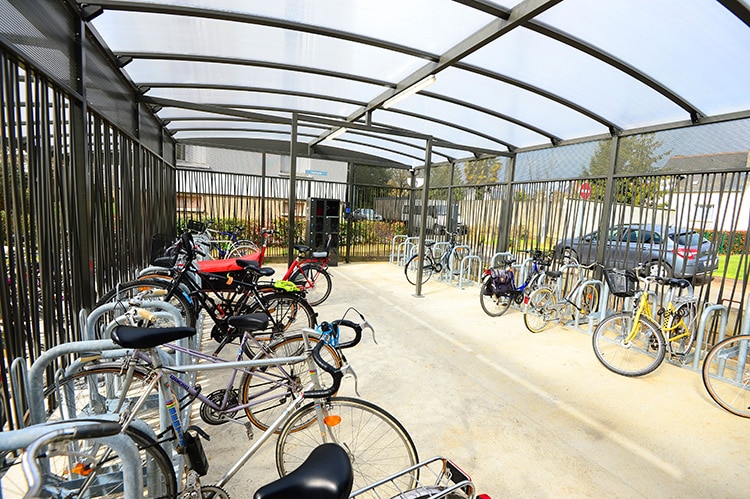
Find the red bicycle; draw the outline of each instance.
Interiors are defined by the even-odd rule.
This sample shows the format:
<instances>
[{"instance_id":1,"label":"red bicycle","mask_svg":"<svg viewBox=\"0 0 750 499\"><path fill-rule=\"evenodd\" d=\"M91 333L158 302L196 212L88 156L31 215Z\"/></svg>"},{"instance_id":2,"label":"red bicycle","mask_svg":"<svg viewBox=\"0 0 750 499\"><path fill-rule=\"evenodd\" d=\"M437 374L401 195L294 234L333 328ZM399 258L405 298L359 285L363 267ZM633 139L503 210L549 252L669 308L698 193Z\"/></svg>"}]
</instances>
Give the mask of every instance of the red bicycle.
<instances>
[{"instance_id":1,"label":"red bicycle","mask_svg":"<svg viewBox=\"0 0 750 499\"><path fill-rule=\"evenodd\" d=\"M284 274L282 280L290 281L306 292L306 298L309 304L313 306L321 304L329 297L332 286L332 281L328 269L330 249L333 235L329 234L324 251L314 251L312 247L301 245L295 245L294 249L298 252L297 258L293 261ZM250 259L257 261L259 265L263 265L269 237L276 233L269 229L262 229L262 244L258 252L242 257L243 261Z\"/></svg>"}]
</instances>

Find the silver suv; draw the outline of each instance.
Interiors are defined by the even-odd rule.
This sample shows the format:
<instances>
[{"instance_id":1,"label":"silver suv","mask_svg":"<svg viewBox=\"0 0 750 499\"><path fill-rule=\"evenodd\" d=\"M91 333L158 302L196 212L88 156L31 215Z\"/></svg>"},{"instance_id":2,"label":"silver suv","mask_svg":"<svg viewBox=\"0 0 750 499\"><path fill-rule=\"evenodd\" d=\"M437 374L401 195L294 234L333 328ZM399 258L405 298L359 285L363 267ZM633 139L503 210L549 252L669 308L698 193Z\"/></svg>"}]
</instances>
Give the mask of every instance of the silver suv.
<instances>
[{"instance_id":1,"label":"silver suv","mask_svg":"<svg viewBox=\"0 0 750 499\"><path fill-rule=\"evenodd\" d=\"M609 229L604 238L599 238L599 230L580 237L566 239L557 243L554 248L555 256L563 259L571 257L576 259L582 264L590 264L596 260L600 243L605 245L603 265L623 269L631 269L640 264L646 265L652 275L669 276L684 278L690 278L710 273L718 267L718 259L710 242L696 231L689 229L679 229L655 225L618 225Z\"/></svg>"}]
</instances>

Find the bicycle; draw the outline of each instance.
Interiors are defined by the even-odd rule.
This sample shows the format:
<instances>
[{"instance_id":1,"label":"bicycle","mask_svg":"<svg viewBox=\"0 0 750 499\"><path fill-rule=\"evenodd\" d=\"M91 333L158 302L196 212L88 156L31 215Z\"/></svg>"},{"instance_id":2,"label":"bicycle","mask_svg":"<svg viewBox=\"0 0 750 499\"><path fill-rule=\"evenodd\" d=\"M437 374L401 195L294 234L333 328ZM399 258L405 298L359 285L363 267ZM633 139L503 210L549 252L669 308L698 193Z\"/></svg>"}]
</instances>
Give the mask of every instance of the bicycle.
<instances>
[{"instance_id":1,"label":"bicycle","mask_svg":"<svg viewBox=\"0 0 750 499\"><path fill-rule=\"evenodd\" d=\"M125 382L116 398L104 397L104 406L117 407L125 428L136 416L140 417L142 408L150 398L151 391L157 388L162 407L171 415L167 418L175 453L186 455L187 467L186 485L179 497L226 496L222 488L271 436L277 435L276 452L276 467L281 477L292 471L309 455L310 448L332 440L346 447L352 459L358 463L355 483L364 483L374 476L382 476L417 462L417 453L411 438L401 424L387 412L371 403L359 399L335 396L344 373L322 359L321 352L327 341L322 337L312 349L309 336L315 331L306 328L302 330L305 351L292 357L268 358L216 364L215 369L256 368L255 374L270 368L303 363L307 365L310 382L297 394L289 393L287 405L249 449L214 486L201 486L200 478L207 470L208 462L200 444L200 431L185 431L182 427L180 407L184 401L171 382L170 373L194 370L207 370L215 366L163 366L158 350L159 346L195 334L194 328L148 328L117 325L112 331L112 340L124 348L146 351L149 359L147 385L135 400L124 396L132 379L126 374L119 379ZM362 326L343 319L338 324L352 328L355 332L355 343L361 338ZM322 386L318 373L319 368L329 373L333 381L329 387ZM102 395L98 390L91 392L89 381L83 384L84 396L90 393L94 401Z\"/></svg>"},{"instance_id":2,"label":"bicycle","mask_svg":"<svg viewBox=\"0 0 750 499\"><path fill-rule=\"evenodd\" d=\"M129 308L131 300L136 296L159 299L172 303L181 311L187 326L194 326L199 310L205 310L215 324L210 335L223 346L225 339L233 339L237 337L227 322L229 317L243 313L264 313L269 317L270 335L278 335L304 327L314 327L318 316L295 285L287 286L283 280L263 285L258 282L261 277L268 277L275 272L270 268L260 268L255 261L242 259L230 260L233 271L219 274L202 270L193 265L196 253L191 233L184 233L175 245L168 262L157 262L166 264L171 262L169 277L160 276L141 278L121 284L107 293L97 302L96 308L108 303L119 304L114 313L122 313Z\"/></svg>"},{"instance_id":3,"label":"bicycle","mask_svg":"<svg viewBox=\"0 0 750 499\"><path fill-rule=\"evenodd\" d=\"M558 282L554 290L548 286L542 287L531 292L528 297L524 311L524 323L527 329L534 334L543 331L551 322L557 322L561 324L569 317L573 324L579 323L584 317L588 323L591 314L597 310L599 303L599 291L597 285L586 281L583 271L590 271L599 264L595 263L585 267L576 262L565 266L564 270L572 270L576 275L576 281L566 294L562 295L563 286L561 280L564 271L546 272L546 277Z\"/></svg>"},{"instance_id":4,"label":"bicycle","mask_svg":"<svg viewBox=\"0 0 750 499\"><path fill-rule=\"evenodd\" d=\"M495 287L493 271L498 269L486 269L483 275L482 284L480 288L480 304L484 312L489 316L496 317L503 315L514 302L519 305L523 303L531 292L542 286L546 275L554 275L546 269L551 264L551 258L539 250L525 251L531 255L523 264L529 269L523 283L517 287L515 281L515 275L511 267L516 261L514 257L507 257L502 261L504 274L507 281L502 287Z\"/></svg>"},{"instance_id":5,"label":"bicycle","mask_svg":"<svg viewBox=\"0 0 750 499\"><path fill-rule=\"evenodd\" d=\"M236 414L243 413L250 423L243 423L249 439L253 436L252 425L265 431L283 408L291 394L299 393L309 381L308 366L303 363L280 366L232 370L224 386L204 396L200 385L184 380L175 373L168 373L169 381L175 389L181 389L180 398L200 401L199 415L204 422L211 425L219 425L231 422L242 425ZM146 385L152 360L146 352L134 351L119 362L91 360L76 367L75 371L56 379L44 392L45 399L55 398L59 403L60 417L66 419L119 411L120 407L142 396ZM234 362L240 363L245 355L252 360L271 358L286 358L300 355L304 348L302 334L289 335L270 341L259 341L254 334L267 328L268 318L263 314L249 314L229 318L230 325L242 335ZM348 370L342 350L355 345L350 342L338 344L340 320L321 324L314 338L326 336L326 343L321 350L321 356L337 369ZM221 346L211 355L171 342L163 347L184 357L214 364L231 362L216 356ZM156 318L149 311L133 307L112 324L153 324ZM139 418L150 421L157 417L151 413L139 412ZM116 399L118 403L107 405L101 401ZM363 324L372 329L363 317ZM240 374L239 386L234 385Z\"/></svg>"},{"instance_id":6,"label":"bicycle","mask_svg":"<svg viewBox=\"0 0 750 499\"><path fill-rule=\"evenodd\" d=\"M311 247L302 245L295 245L294 249L298 252L297 258L293 260L281 280L293 282L301 290L305 291L306 299L311 306L316 306L322 303L329 297L332 287L332 282L328 267L330 259L329 254L333 238L337 234L328 234L324 250L316 252ZM252 256L259 265L263 265L269 236L276 234L273 230L263 229L262 233L263 239L260 251Z\"/></svg>"},{"instance_id":7,"label":"bicycle","mask_svg":"<svg viewBox=\"0 0 750 499\"><path fill-rule=\"evenodd\" d=\"M298 469L288 475L265 485L256 491L252 499L278 499L286 497L303 497L309 499L346 499L372 495L379 498L386 497L393 499L436 499L440 498L467 499L491 499L487 494L475 495L475 487L470 477L451 461L439 456L419 463L356 491L352 491L352 480L353 466L344 449L334 444L324 444L315 448ZM391 486L389 490L398 489L398 485L392 482L406 475L414 476L417 482L414 488L400 491L396 496L386 495L386 491L380 490L386 485Z\"/></svg>"},{"instance_id":8,"label":"bicycle","mask_svg":"<svg viewBox=\"0 0 750 499\"><path fill-rule=\"evenodd\" d=\"M697 297L692 295L680 296L675 293L692 287L688 280L645 275L640 265L633 271L622 271L615 269L604 269L605 280L611 292L618 297L637 297L637 303L632 311L616 313L603 319L594 331L592 339L595 356L607 369L625 376L640 376L653 372L663 361L668 351L671 358L685 362L695 343L697 310ZM650 299L653 294L649 288L652 283L669 288L666 305L659 307L654 314ZM645 283L643 289L639 289L639 282ZM659 323L655 318L661 316Z\"/></svg>"},{"instance_id":9,"label":"bicycle","mask_svg":"<svg viewBox=\"0 0 750 499\"><path fill-rule=\"evenodd\" d=\"M205 223L199 221L189 220L186 227L195 234L196 243L204 248L203 252L205 256L211 259L219 259L240 258L258 252L260 248L252 241L238 239L238 235L244 231L245 227L240 225L234 226L234 230L218 230L210 227L215 221L207 219Z\"/></svg>"},{"instance_id":10,"label":"bicycle","mask_svg":"<svg viewBox=\"0 0 750 499\"><path fill-rule=\"evenodd\" d=\"M750 335L744 334L723 339L713 346L706 356L702 368L702 377L704 385L709 395L719 406L733 414L746 418L750 418Z\"/></svg>"},{"instance_id":11,"label":"bicycle","mask_svg":"<svg viewBox=\"0 0 750 499\"><path fill-rule=\"evenodd\" d=\"M449 237L448 246L437 259L432 249L436 241L425 241L425 250L422 272L422 284L428 281L434 273L440 274L444 269L452 269L457 258L455 254L458 246L457 239L458 232L445 232ZM412 285L416 285L419 266L419 255L415 254L405 263L404 270L407 281Z\"/></svg>"}]
</instances>

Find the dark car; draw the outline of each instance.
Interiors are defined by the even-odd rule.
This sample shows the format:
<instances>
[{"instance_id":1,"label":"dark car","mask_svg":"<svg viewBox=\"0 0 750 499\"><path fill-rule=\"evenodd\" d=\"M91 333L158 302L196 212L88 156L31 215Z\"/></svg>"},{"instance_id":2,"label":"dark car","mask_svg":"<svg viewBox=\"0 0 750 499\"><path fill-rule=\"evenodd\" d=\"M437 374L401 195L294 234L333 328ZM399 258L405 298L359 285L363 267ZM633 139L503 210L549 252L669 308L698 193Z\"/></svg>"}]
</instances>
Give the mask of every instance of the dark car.
<instances>
[{"instance_id":1,"label":"dark car","mask_svg":"<svg viewBox=\"0 0 750 499\"><path fill-rule=\"evenodd\" d=\"M710 273L718 267L718 259L714 249L708 240L692 229L680 229L655 225L618 225L609 229L602 239L598 230L581 237L566 239L557 243L554 248L555 256L564 260L572 257L585 265L596 262L600 243L605 245L603 264L608 267L614 267L622 269L632 269L641 264L647 267L651 275L671 276L689 279L698 276Z\"/></svg>"}]
</instances>

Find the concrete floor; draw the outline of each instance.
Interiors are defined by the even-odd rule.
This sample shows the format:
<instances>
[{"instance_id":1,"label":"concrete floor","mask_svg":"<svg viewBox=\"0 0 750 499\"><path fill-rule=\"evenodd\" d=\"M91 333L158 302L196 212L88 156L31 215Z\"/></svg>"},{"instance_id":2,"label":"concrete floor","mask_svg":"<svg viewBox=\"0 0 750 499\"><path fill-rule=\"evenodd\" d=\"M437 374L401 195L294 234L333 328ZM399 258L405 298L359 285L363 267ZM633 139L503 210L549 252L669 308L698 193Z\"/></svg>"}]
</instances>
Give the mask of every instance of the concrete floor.
<instances>
[{"instance_id":1,"label":"concrete floor","mask_svg":"<svg viewBox=\"0 0 750 499\"><path fill-rule=\"evenodd\" d=\"M376 345L369 336L347 356L359 375L359 394L395 415L409 431L422 458L445 454L472 476L480 491L495 497L664 497L737 498L750 496L750 421L727 413L714 404L705 392L699 373L665 363L653 374L632 380L607 371L594 357L589 334L558 327L533 335L524 328L522 313L513 309L500 319L486 316L479 306L477 285L462 289L431 281L423 287L423 297L413 297L414 288L407 283L401 269L388 263L353 263L332 268L333 292L328 301L317 308L320 320L338 319L350 305L362 312L376 328ZM250 445L243 428L237 425L214 427L200 424L213 438L205 445L212 467L203 484L214 483ZM272 441L225 486L233 498L250 497L256 488L275 477ZM341 394L354 395L354 382L345 379Z\"/></svg>"}]
</instances>

